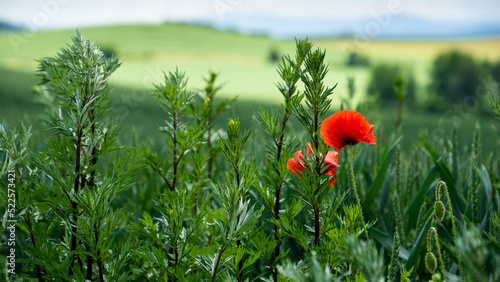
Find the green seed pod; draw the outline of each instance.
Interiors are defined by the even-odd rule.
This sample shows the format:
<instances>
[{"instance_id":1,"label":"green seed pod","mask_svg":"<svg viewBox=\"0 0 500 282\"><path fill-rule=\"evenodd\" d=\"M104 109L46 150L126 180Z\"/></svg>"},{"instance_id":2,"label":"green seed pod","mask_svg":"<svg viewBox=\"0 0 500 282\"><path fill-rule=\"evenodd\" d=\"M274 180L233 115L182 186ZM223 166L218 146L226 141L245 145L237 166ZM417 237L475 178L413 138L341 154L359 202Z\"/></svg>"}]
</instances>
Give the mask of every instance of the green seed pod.
<instances>
[{"instance_id":1,"label":"green seed pod","mask_svg":"<svg viewBox=\"0 0 500 282\"><path fill-rule=\"evenodd\" d=\"M434 273L436 269L437 265L437 261L435 255L431 252L427 252L426 256L425 257L425 264L427 269L430 273Z\"/></svg>"},{"instance_id":2,"label":"green seed pod","mask_svg":"<svg viewBox=\"0 0 500 282\"><path fill-rule=\"evenodd\" d=\"M443 219L445 214L445 207L442 201L438 200L440 201L436 201L434 205L434 213L436 217L440 223Z\"/></svg>"}]
</instances>

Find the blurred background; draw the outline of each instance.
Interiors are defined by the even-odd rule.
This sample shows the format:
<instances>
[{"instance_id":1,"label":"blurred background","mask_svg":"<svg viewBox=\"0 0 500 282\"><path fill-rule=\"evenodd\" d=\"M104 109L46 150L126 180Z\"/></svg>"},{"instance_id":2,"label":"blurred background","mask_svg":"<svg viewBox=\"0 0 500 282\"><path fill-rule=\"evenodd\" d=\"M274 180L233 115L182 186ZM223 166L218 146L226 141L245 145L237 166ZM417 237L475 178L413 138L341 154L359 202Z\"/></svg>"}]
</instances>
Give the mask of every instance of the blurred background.
<instances>
[{"instance_id":1,"label":"blurred background","mask_svg":"<svg viewBox=\"0 0 500 282\"><path fill-rule=\"evenodd\" d=\"M160 83L164 73L178 68L189 76L188 87L195 91L203 89L209 70L217 72L222 86L219 99L238 98L229 112L218 121L222 124L227 116L238 115L245 126L249 126L258 107L279 107L282 97L275 85L280 79L275 69L284 54L294 54L295 39L309 38L316 48L325 49L330 70L325 82L330 86L338 84L333 94L332 109L350 108L363 110L384 132L378 132L382 139L397 129L399 110L402 104L402 128L405 139L418 140L418 136L446 134L450 124L458 124L461 138L466 141L471 139L474 127L479 124L484 135L488 135L495 120L490 104L491 97L498 97L500 74L500 2L493 0L418 0L297 1L230 0L152 1L123 0L103 1L50 0L30 1L1 1L0 6L0 123L15 125L21 120L34 126L34 136L44 137L40 120L44 108L37 104L33 94L37 91L37 60L54 55L71 41L76 32L95 42L107 56L119 58L123 63L110 80L114 90L111 94L111 115L121 117L125 132L132 132L145 139L154 137L165 116L151 93L154 83ZM404 80L404 100L398 99L394 89L394 81L399 78Z\"/></svg>"}]
</instances>

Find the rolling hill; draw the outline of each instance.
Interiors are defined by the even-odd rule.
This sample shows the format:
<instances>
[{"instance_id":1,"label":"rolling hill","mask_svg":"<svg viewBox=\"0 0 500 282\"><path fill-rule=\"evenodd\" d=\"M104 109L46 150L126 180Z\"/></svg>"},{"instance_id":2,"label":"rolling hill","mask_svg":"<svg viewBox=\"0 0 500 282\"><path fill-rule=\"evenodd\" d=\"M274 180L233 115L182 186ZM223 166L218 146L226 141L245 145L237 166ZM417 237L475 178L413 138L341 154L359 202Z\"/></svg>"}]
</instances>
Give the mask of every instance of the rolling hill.
<instances>
[{"instance_id":1,"label":"rolling hill","mask_svg":"<svg viewBox=\"0 0 500 282\"><path fill-rule=\"evenodd\" d=\"M276 63L269 60L271 52L294 54L294 40L280 40L261 35L245 35L230 31L217 30L206 26L181 24L114 26L80 29L80 33L108 52L114 52L124 63L113 75L110 81L114 88L111 106L127 123L145 130L155 129L164 116L150 93L154 83L161 83L163 72L173 71L177 67L189 77L188 87L194 90L204 87L204 78L210 69L220 73L219 81L223 86L220 97L230 97L239 96L239 102L234 111L239 115L245 115L244 122L248 125L257 105L278 105L282 99L274 84L280 80L276 70ZM350 67L345 65L347 55L353 51L366 55L372 63L389 62L400 64L413 69L421 95L425 95L425 89L429 79L428 75L434 56L450 49L460 49L470 53L482 60L500 60L500 39L433 41L397 40L368 40L346 37L342 38L313 38L314 47L326 49L330 71L325 79L328 85L338 84L332 104L333 109L340 107L340 98L347 94L347 76L355 76L356 92L355 101L362 100L369 77L370 67ZM23 31L0 33L0 122L16 124L20 118L28 123L37 124L43 109L33 103L32 88L38 81L36 75L37 59L56 54L60 48L70 43L75 30L61 30L33 33ZM421 128L423 124L434 125L437 117L426 116L424 120L412 121L415 128Z\"/></svg>"}]
</instances>

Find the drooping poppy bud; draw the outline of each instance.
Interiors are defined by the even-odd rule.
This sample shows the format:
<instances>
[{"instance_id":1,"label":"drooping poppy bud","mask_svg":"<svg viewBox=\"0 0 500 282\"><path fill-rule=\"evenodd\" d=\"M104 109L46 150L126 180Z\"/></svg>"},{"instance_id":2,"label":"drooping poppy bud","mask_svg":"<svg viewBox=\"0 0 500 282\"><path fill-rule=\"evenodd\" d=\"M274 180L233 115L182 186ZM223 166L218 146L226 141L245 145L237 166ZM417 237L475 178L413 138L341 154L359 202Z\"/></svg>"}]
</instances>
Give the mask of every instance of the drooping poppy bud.
<instances>
[{"instance_id":1,"label":"drooping poppy bud","mask_svg":"<svg viewBox=\"0 0 500 282\"><path fill-rule=\"evenodd\" d=\"M426 268L432 275L435 271L437 266L437 261L435 255L431 252L427 252L426 256L425 257L425 262Z\"/></svg>"},{"instance_id":2,"label":"drooping poppy bud","mask_svg":"<svg viewBox=\"0 0 500 282\"><path fill-rule=\"evenodd\" d=\"M442 201L439 200L435 202L434 207L434 213L436 217L440 223L443 219L445 214L445 207Z\"/></svg>"},{"instance_id":3,"label":"drooping poppy bud","mask_svg":"<svg viewBox=\"0 0 500 282\"><path fill-rule=\"evenodd\" d=\"M442 281L442 278L440 273L434 273L432 276L432 281Z\"/></svg>"}]
</instances>

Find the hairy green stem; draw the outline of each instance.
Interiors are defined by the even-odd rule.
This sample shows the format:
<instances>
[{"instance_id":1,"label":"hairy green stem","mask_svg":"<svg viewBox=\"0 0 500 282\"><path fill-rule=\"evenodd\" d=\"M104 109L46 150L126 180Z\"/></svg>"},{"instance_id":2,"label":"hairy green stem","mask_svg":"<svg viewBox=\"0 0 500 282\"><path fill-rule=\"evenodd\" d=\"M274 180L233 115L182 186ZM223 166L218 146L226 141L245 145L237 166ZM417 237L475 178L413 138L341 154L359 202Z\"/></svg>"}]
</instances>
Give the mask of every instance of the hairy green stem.
<instances>
[{"instance_id":1,"label":"hairy green stem","mask_svg":"<svg viewBox=\"0 0 500 282\"><path fill-rule=\"evenodd\" d=\"M455 248L456 253L459 266L459 270L461 278L465 281L464 279L464 275L462 267L461 258L458 248L457 243L457 235L455 221L454 219L453 206L452 206L448 190L446 183L442 181L441 180L438 184L437 189L438 189L437 193L439 193L439 187L444 186L445 193L447 200L451 219L454 238Z\"/></svg>"},{"instance_id":2,"label":"hairy green stem","mask_svg":"<svg viewBox=\"0 0 500 282\"><path fill-rule=\"evenodd\" d=\"M443 278L445 277L445 268L443 260L440 249L439 240L439 238L436 229L433 227L432 226L429 230L428 237L430 237L429 239L429 243L432 239L432 234L430 233L434 233L434 238L436 243L436 247L438 252L438 255L442 270ZM428 246L429 252L430 250L430 243Z\"/></svg>"}]
</instances>

